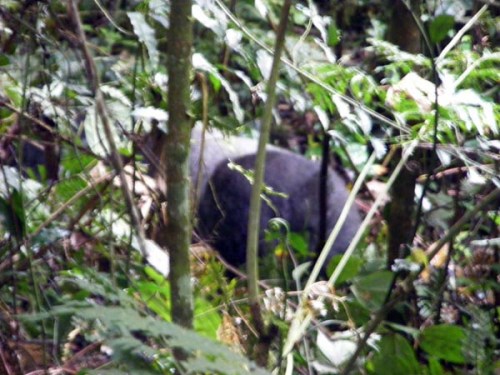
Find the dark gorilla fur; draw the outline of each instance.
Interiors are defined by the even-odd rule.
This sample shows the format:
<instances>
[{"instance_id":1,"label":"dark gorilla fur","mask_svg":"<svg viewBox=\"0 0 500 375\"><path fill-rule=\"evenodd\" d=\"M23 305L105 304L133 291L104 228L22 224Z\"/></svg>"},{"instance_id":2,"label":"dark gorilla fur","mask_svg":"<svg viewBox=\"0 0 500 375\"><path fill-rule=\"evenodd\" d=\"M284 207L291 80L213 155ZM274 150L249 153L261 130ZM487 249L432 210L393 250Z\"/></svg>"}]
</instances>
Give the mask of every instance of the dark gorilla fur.
<instances>
[{"instance_id":1,"label":"dark gorilla fur","mask_svg":"<svg viewBox=\"0 0 500 375\"><path fill-rule=\"evenodd\" d=\"M236 147L231 151L223 150L225 146L221 148L218 136L208 135L204 151L206 176L202 179L201 192L199 198L197 231L201 238L207 240L230 263L237 266L243 264L246 259L247 225L251 192L251 185L242 174L229 168L228 159L246 169L254 169L256 141L236 137L231 140ZM260 248L261 255L266 253L263 234L269 220L275 217L281 217L289 222L291 231L298 232L306 231L308 235L310 250L315 251L318 244L319 212L319 181L320 165L301 156L270 145L267 149L265 176L265 184L277 192L287 194L288 198L268 194L274 208L262 201L260 232ZM348 192L342 179L337 173L330 169L328 173L328 183L327 236L339 217L348 196ZM352 239L361 222L359 213L352 208L340 233L330 252L329 257L344 252ZM196 164L199 150L195 145L191 165L193 173L197 171Z\"/></svg>"}]
</instances>

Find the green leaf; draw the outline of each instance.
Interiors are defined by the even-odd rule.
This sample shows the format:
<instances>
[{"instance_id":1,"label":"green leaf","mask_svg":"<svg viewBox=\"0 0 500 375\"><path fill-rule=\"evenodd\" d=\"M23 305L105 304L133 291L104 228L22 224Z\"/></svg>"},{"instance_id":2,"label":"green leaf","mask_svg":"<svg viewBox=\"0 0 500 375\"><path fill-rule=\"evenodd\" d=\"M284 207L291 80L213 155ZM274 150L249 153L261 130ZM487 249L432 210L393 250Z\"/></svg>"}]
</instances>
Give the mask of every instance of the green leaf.
<instances>
[{"instance_id":1,"label":"green leaf","mask_svg":"<svg viewBox=\"0 0 500 375\"><path fill-rule=\"evenodd\" d=\"M426 328L422 333L420 337L420 347L429 354L437 358L456 364L462 364L466 362L463 355L463 347L465 336L464 330L460 327L452 325L437 325Z\"/></svg>"},{"instance_id":2,"label":"green leaf","mask_svg":"<svg viewBox=\"0 0 500 375\"><path fill-rule=\"evenodd\" d=\"M357 278L355 279L351 288L354 294L360 303L367 308L372 311L378 310L384 303L389 289L392 284L393 277L393 273L389 271L378 271L363 277Z\"/></svg>"},{"instance_id":3,"label":"green leaf","mask_svg":"<svg viewBox=\"0 0 500 375\"><path fill-rule=\"evenodd\" d=\"M327 42L329 47L333 47L337 45L340 42L341 38L341 33L340 31L334 23L331 23L328 28L328 40Z\"/></svg>"},{"instance_id":4,"label":"green leaf","mask_svg":"<svg viewBox=\"0 0 500 375\"><path fill-rule=\"evenodd\" d=\"M206 337L213 339L217 339L217 331L222 321L217 309L213 307L210 303L201 298L195 298L195 310L194 327L196 332Z\"/></svg>"},{"instance_id":5,"label":"green leaf","mask_svg":"<svg viewBox=\"0 0 500 375\"><path fill-rule=\"evenodd\" d=\"M83 124L85 131L86 140L90 149L96 154L102 156L107 156L110 152L110 145L101 119L96 110L95 103L94 105L87 107L86 116ZM131 148L131 142L123 133L120 129L131 130L126 128L126 124L130 124L130 116L131 112L129 107L118 101L107 101L107 106L110 124L111 135L118 149ZM120 123L120 126L115 125Z\"/></svg>"},{"instance_id":6,"label":"green leaf","mask_svg":"<svg viewBox=\"0 0 500 375\"><path fill-rule=\"evenodd\" d=\"M163 298L158 292L158 286L153 283L141 283L137 289L146 301L146 305L159 316L168 322L171 320L171 315L170 300Z\"/></svg>"},{"instance_id":7,"label":"green leaf","mask_svg":"<svg viewBox=\"0 0 500 375\"><path fill-rule=\"evenodd\" d=\"M432 21L429 27L429 34L430 38L433 43L438 43L442 41L447 35L450 30L454 25L455 21L453 17L449 15L439 15Z\"/></svg>"},{"instance_id":8,"label":"green leaf","mask_svg":"<svg viewBox=\"0 0 500 375\"><path fill-rule=\"evenodd\" d=\"M5 119L12 115L12 111L9 110L3 107L1 107L0 110L0 119Z\"/></svg>"},{"instance_id":9,"label":"green leaf","mask_svg":"<svg viewBox=\"0 0 500 375\"><path fill-rule=\"evenodd\" d=\"M422 370L411 345L404 337L398 334L387 334L379 343L379 350L375 355L373 361L374 373L379 374L391 375L408 374L421 374Z\"/></svg>"},{"instance_id":10,"label":"green leaf","mask_svg":"<svg viewBox=\"0 0 500 375\"><path fill-rule=\"evenodd\" d=\"M3 54L0 54L0 66L5 66L10 64L10 61L7 55Z\"/></svg>"},{"instance_id":11,"label":"green leaf","mask_svg":"<svg viewBox=\"0 0 500 375\"><path fill-rule=\"evenodd\" d=\"M351 256L348 260L344 268L336 281L335 286L337 286L345 282L354 278L358 273L362 265L362 261L359 257ZM341 254L333 257L327 267L327 274L330 276L339 263L343 255Z\"/></svg>"},{"instance_id":12,"label":"green leaf","mask_svg":"<svg viewBox=\"0 0 500 375\"><path fill-rule=\"evenodd\" d=\"M304 234L294 232L290 232L288 238L289 242L293 249L297 251L303 258L307 257L309 249L309 245Z\"/></svg>"},{"instance_id":13,"label":"green leaf","mask_svg":"<svg viewBox=\"0 0 500 375\"><path fill-rule=\"evenodd\" d=\"M16 189L13 189L10 197L6 199L0 196L0 225L4 227L8 232L19 239L24 237L26 230L26 222L22 196Z\"/></svg>"},{"instance_id":14,"label":"green leaf","mask_svg":"<svg viewBox=\"0 0 500 375\"><path fill-rule=\"evenodd\" d=\"M75 310L75 314L88 321L99 321L105 344L113 348L114 358L118 359L129 358L130 360L143 358L142 353L154 354L155 356L159 354L156 350L132 336L132 333L140 332L151 338L161 338L168 348L180 348L191 355L183 364L188 373L233 374L270 374L266 371L258 368L241 355L233 352L228 348L221 344L201 336L194 332L185 329L177 325L154 319L150 316L144 316L134 309L118 306L89 306L85 308L79 304ZM53 314L67 313L69 309L56 307L52 310ZM132 364L136 361L128 362L126 364ZM119 358L114 357L119 352Z\"/></svg>"},{"instance_id":15,"label":"green leaf","mask_svg":"<svg viewBox=\"0 0 500 375\"><path fill-rule=\"evenodd\" d=\"M208 76L213 88L216 93L219 93L222 86L221 82L217 75L211 74L208 75Z\"/></svg>"},{"instance_id":16,"label":"green leaf","mask_svg":"<svg viewBox=\"0 0 500 375\"><path fill-rule=\"evenodd\" d=\"M19 89L16 87L12 86L8 86L3 88L4 92L11 101L14 106L19 108L21 105L23 101L23 99Z\"/></svg>"},{"instance_id":17,"label":"green leaf","mask_svg":"<svg viewBox=\"0 0 500 375\"><path fill-rule=\"evenodd\" d=\"M157 67L159 63L159 52L157 46L157 41L154 30L147 22L143 14L138 12L126 12L133 27L134 33L138 38L146 47L153 68Z\"/></svg>"},{"instance_id":18,"label":"green leaf","mask_svg":"<svg viewBox=\"0 0 500 375\"><path fill-rule=\"evenodd\" d=\"M170 290L170 284L163 276L150 267L145 267L143 271L154 281L139 281L136 283L136 287L142 299L150 309L160 316L166 321L171 321Z\"/></svg>"},{"instance_id":19,"label":"green leaf","mask_svg":"<svg viewBox=\"0 0 500 375\"><path fill-rule=\"evenodd\" d=\"M89 166L97 163L97 159L92 156L84 154L75 150L69 150L67 155L62 160L62 165L64 170L72 175L80 173L86 169Z\"/></svg>"},{"instance_id":20,"label":"green leaf","mask_svg":"<svg viewBox=\"0 0 500 375\"><path fill-rule=\"evenodd\" d=\"M162 275L153 269L153 268L146 266L144 269L144 271L148 277L152 279L156 283L165 287L165 292L163 293L165 296L169 296L170 292L168 287L168 283L163 275Z\"/></svg>"},{"instance_id":21,"label":"green leaf","mask_svg":"<svg viewBox=\"0 0 500 375\"><path fill-rule=\"evenodd\" d=\"M32 244L35 244L39 246L45 246L50 244L53 245L57 241L61 240L69 235L69 233L66 229L56 226L53 227L45 228L36 236L32 240Z\"/></svg>"},{"instance_id":22,"label":"green leaf","mask_svg":"<svg viewBox=\"0 0 500 375\"><path fill-rule=\"evenodd\" d=\"M208 73L214 77L210 77L212 83L216 84L215 77L226 92L231 103L235 117L241 123L243 122L245 114L241 106L237 92L232 88L231 84L217 69L217 68L208 61L203 54L199 53L194 53L192 61L193 63L193 68L196 70L204 71Z\"/></svg>"},{"instance_id":23,"label":"green leaf","mask_svg":"<svg viewBox=\"0 0 500 375\"><path fill-rule=\"evenodd\" d=\"M57 184L56 191L59 198L61 202L67 201L71 198L81 190L85 188L87 184L84 180L78 177L74 177L76 178L71 178L63 180Z\"/></svg>"},{"instance_id":24,"label":"green leaf","mask_svg":"<svg viewBox=\"0 0 500 375\"><path fill-rule=\"evenodd\" d=\"M428 368L429 370L429 375L442 375L445 373L441 365L437 359L433 357L432 356L429 360Z\"/></svg>"}]
</instances>

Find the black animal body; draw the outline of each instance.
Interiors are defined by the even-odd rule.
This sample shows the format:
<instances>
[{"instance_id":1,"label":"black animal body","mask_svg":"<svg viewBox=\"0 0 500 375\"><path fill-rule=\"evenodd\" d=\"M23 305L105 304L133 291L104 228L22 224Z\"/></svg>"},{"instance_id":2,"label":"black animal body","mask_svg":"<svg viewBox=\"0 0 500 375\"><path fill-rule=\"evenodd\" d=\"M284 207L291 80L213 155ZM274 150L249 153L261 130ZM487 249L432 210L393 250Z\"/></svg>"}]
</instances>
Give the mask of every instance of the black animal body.
<instances>
[{"instance_id":1,"label":"black animal body","mask_svg":"<svg viewBox=\"0 0 500 375\"><path fill-rule=\"evenodd\" d=\"M196 191L197 209L197 225L195 229L198 235L212 245L229 263L238 266L244 263L246 259L247 225L251 192L251 186L247 179L239 172L229 169L227 162L231 161L247 169L254 169L257 140L240 137L225 137L219 132L208 132L205 137L203 155L201 155L201 128L195 127L193 131L190 161L190 174ZM286 194L287 198L280 196L269 195L273 209L263 201L260 228L260 250L263 255L267 251L264 241L264 231L270 219L277 217L283 218L289 222L291 230L295 232L307 232L310 250L315 251L319 240L319 184L320 164L281 148L269 145L266 149L267 153L265 176L265 184L277 192ZM347 199L348 193L343 180L335 171L329 169L327 189L328 193L327 206L327 232L331 231L339 216ZM352 209L339 235L330 252L331 256L344 252L360 224L360 217L356 210ZM26 144L22 165L34 168L47 160L47 150L37 148L30 144ZM53 179L57 178L57 168L52 168L55 172ZM0 162L4 160L0 154ZM2 148L8 150L8 145Z\"/></svg>"},{"instance_id":2,"label":"black animal body","mask_svg":"<svg viewBox=\"0 0 500 375\"><path fill-rule=\"evenodd\" d=\"M243 264L246 258L247 226L250 196L252 187L246 177L228 167L229 160L247 169L253 169L256 156L257 141L238 137L227 139L216 133L206 136L204 152L204 169L201 174L198 209L197 231L200 236L214 246L229 263L237 266ZM280 148L268 146L267 151L265 175L265 184L278 192L285 193L287 197L272 195L268 196L272 203L272 208L263 201L262 206L260 229L260 253L267 253L263 234L269 220L275 217L281 217L289 222L291 231L308 233L310 250L316 250L319 238L319 183L320 165L301 156ZM337 221L349 194L344 182L336 172L329 170L327 188L328 193L327 204L327 229L329 233ZM330 257L345 251L361 222L360 216L356 209L352 209L339 235L330 252ZM194 177L197 173L200 150L197 144L200 134L194 131L191 165L191 172Z\"/></svg>"}]
</instances>

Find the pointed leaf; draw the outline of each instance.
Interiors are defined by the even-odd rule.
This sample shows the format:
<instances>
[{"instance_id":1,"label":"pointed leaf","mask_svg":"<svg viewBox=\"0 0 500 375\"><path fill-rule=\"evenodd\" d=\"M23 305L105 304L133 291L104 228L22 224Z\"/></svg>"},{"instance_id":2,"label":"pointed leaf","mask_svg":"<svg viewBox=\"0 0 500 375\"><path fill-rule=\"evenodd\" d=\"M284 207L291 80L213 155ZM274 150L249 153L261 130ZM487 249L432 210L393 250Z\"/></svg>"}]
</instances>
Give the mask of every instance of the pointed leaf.
<instances>
[{"instance_id":1,"label":"pointed leaf","mask_svg":"<svg viewBox=\"0 0 500 375\"><path fill-rule=\"evenodd\" d=\"M417 360L414 350L408 341L402 336L398 334L390 334L383 337L379 344L379 350L375 355L373 360L374 372L378 374L392 375L405 374L421 374L422 370Z\"/></svg>"},{"instance_id":2,"label":"pointed leaf","mask_svg":"<svg viewBox=\"0 0 500 375\"><path fill-rule=\"evenodd\" d=\"M420 337L420 347L429 354L435 357L452 363L461 364L465 363L465 359L463 353L463 345L465 338L465 332L461 327L453 325L446 325L442 325L430 326L423 331Z\"/></svg>"},{"instance_id":3,"label":"pointed leaf","mask_svg":"<svg viewBox=\"0 0 500 375\"><path fill-rule=\"evenodd\" d=\"M448 15L439 15L432 21L429 27L429 35L432 42L437 43L441 42L447 35L450 30L454 25L455 22L453 17Z\"/></svg>"},{"instance_id":4,"label":"pointed leaf","mask_svg":"<svg viewBox=\"0 0 500 375\"><path fill-rule=\"evenodd\" d=\"M138 38L146 47L149 56L151 60L151 64L153 68L156 68L159 62L159 53L157 47L157 41L154 30L146 21L144 15L138 12L128 12L127 14L133 27L135 34Z\"/></svg>"}]
</instances>

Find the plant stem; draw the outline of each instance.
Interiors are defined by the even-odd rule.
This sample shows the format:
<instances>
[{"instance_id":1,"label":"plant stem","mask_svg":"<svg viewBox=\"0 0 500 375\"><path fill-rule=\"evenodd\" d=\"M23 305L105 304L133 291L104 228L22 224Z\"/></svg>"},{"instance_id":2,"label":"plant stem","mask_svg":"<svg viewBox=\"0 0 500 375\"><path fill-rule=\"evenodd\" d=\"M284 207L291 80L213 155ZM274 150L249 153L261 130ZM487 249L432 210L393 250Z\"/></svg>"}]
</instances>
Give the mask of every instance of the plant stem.
<instances>
[{"instance_id":1,"label":"plant stem","mask_svg":"<svg viewBox=\"0 0 500 375\"><path fill-rule=\"evenodd\" d=\"M267 333L262 318L259 301L258 288L259 273L258 272L258 251L261 205L261 194L263 186L266 154L266 146L268 142L272 117L272 111L274 107L275 99L276 84L279 76L280 60L284 45L285 35L291 4L291 0L285 0L281 12L280 21L276 37L272 67L266 89L267 97L263 115L255 167L254 180L250 203L250 210L248 222L247 255L248 290L250 306L254 323L256 328L260 335L261 342L266 340ZM268 359L267 358L256 358L257 364L265 366ZM266 352L257 350L261 353Z\"/></svg>"}]
</instances>

